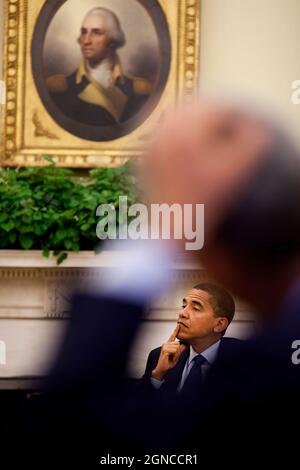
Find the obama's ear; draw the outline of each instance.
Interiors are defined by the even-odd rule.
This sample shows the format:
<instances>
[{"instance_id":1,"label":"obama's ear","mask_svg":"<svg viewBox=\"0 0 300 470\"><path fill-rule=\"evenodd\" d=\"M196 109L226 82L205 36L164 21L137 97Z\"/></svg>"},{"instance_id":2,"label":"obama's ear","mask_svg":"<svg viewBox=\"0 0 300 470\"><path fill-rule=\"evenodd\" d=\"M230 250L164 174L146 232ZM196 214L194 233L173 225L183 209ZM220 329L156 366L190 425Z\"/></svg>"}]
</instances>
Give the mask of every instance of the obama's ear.
<instances>
[{"instance_id":1,"label":"obama's ear","mask_svg":"<svg viewBox=\"0 0 300 470\"><path fill-rule=\"evenodd\" d=\"M229 324L228 319L225 317L217 317L216 326L215 324L214 331L216 333L223 333L227 328Z\"/></svg>"}]
</instances>

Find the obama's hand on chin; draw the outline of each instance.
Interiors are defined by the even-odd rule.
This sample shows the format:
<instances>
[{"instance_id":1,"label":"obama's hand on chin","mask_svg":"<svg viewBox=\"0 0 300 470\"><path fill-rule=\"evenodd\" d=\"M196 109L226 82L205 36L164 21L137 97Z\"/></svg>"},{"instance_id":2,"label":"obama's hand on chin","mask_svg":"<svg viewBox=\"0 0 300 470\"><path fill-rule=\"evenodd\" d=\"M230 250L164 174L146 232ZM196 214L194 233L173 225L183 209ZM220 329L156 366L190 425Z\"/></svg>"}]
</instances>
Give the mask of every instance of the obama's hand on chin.
<instances>
[{"instance_id":1,"label":"obama's hand on chin","mask_svg":"<svg viewBox=\"0 0 300 470\"><path fill-rule=\"evenodd\" d=\"M167 342L163 344L157 364L151 375L153 379L163 380L167 372L174 367L177 363L182 353L186 350L187 346L185 344L181 344L176 338L178 334L180 327L181 326L177 325Z\"/></svg>"}]
</instances>

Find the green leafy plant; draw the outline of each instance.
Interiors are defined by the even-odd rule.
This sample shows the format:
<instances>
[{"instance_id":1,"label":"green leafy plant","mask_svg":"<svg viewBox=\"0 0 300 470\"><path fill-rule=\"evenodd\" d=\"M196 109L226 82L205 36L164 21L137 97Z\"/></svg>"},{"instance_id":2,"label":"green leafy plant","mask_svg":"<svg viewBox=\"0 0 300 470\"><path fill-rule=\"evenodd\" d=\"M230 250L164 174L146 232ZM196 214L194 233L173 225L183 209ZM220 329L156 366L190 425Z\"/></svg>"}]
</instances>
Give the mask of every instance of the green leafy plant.
<instances>
[{"instance_id":1,"label":"green leafy plant","mask_svg":"<svg viewBox=\"0 0 300 470\"><path fill-rule=\"evenodd\" d=\"M8 169L0 168L0 249L35 249L43 251L44 256L49 256L50 250L55 254L59 265L67 256L66 251L93 250L100 243L96 235L96 226L99 219L96 215L96 208L102 203L113 204L117 210L119 197L127 195L129 205L137 201L136 181L130 162L118 168L102 168L90 170L88 176L81 177L71 170L56 167L50 156L46 159L50 164L45 167L37 167L18 169Z\"/></svg>"}]
</instances>

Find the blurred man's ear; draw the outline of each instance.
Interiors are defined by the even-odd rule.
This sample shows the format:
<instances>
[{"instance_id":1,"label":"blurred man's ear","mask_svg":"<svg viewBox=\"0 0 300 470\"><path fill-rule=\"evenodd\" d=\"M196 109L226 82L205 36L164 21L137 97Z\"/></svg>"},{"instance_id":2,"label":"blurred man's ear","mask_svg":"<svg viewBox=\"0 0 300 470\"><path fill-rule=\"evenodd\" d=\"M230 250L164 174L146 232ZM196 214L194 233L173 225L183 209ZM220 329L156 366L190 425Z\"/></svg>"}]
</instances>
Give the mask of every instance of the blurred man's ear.
<instances>
[{"instance_id":1,"label":"blurred man's ear","mask_svg":"<svg viewBox=\"0 0 300 470\"><path fill-rule=\"evenodd\" d=\"M216 333L223 333L227 328L229 324L228 319L225 317L217 317L216 319L217 321L213 331Z\"/></svg>"}]
</instances>

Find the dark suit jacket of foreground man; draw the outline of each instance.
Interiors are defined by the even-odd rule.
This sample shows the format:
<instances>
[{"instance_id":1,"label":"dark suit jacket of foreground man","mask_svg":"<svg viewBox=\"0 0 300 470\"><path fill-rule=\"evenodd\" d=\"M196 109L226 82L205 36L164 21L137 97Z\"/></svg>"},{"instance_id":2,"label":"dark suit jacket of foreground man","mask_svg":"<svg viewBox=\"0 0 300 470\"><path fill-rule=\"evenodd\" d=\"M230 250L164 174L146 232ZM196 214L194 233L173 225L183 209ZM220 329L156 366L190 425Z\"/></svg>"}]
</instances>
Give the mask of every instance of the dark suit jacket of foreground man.
<instances>
[{"instance_id":1,"label":"dark suit jacket of foreground man","mask_svg":"<svg viewBox=\"0 0 300 470\"><path fill-rule=\"evenodd\" d=\"M184 403L170 400L167 407L165 400L161 401L161 394L137 387L128 389L124 379L128 354L144 311L143 305L136 305L110 298L85 295L76 295L73 301L73 314L64 342L48 380L43 397L37 408L28 414L26 421L9 435L4 434L2 442L12 444L18 452L10 453L10 458L21 457L23 462L38 459L57 462L85 462L85 468L97 464L101 456L108 454L132 455L152 452L197 453L205 463L205 458L212 455L215 463L224 462L228 455L231 467L235 464L240 465L240 452L247 461L274 463L284 455L286 464L289 458L298 454L300 377L300 367L291 362L292 342L300 337L300 283L282 307L276 323L254 339L240 343L234 356L229 352L221 355L211 370L200 400Z\"/></svg>"}]
</instances>

